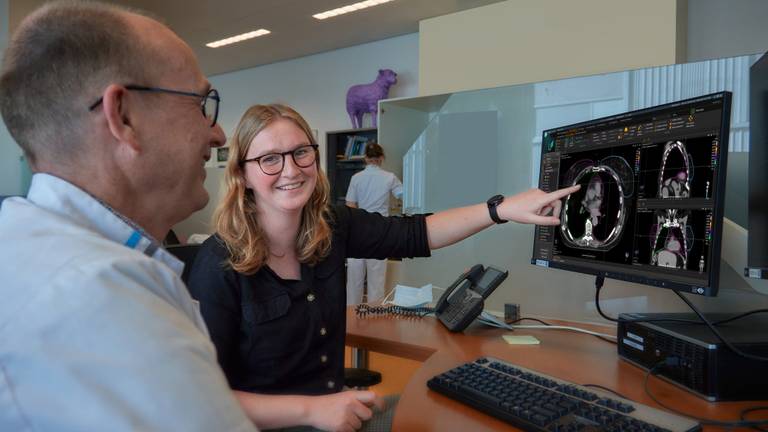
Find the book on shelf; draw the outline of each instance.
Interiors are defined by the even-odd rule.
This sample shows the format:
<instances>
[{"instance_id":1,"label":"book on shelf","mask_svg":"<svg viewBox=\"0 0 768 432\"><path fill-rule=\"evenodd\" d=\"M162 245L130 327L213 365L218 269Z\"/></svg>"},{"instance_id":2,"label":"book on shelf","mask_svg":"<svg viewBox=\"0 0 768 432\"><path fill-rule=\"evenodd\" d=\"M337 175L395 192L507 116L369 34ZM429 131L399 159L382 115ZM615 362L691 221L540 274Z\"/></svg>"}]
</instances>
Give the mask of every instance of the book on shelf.
<instances>
[{"instance_id":1,"label":"book on shelf","mask_svg":"<svg viewBox=\"0 0 768 432\"><path fill-rule=\"evenodd\" d=\"M365 149L370 139L364 136L350 135L347 140L347 141L344 153L344 158L349 159L360 159L364 158L365 154Z\"/></svg>"}]
</instances>

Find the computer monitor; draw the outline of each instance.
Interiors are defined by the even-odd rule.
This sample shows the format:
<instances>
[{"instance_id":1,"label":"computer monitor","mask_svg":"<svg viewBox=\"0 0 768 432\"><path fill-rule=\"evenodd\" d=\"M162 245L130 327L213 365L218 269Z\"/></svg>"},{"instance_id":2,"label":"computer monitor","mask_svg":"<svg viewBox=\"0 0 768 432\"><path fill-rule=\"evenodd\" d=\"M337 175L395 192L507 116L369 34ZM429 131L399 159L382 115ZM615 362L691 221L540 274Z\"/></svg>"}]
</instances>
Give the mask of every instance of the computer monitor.
<instances>
[{"instance_id":1,"label":"computer monitor","mask_svg":"<svg viewBox=\"0 0 768 432\"><path fill-rule=\"evenodd\" d=\"M717 295L718 285L731 97L728 91L699 97L543 131L539 188L547 192L579 183L581 189L563 199L560 226L536 226L532 260L533 264L710 296Z\"/></svg>"},{"instance_id":2,"label":"computer monitor","mask_svg":"<svg viewBox=\"0 0 768 432\"><path fill-rule=\"evenodd\" d=\"M768 278L768 222L768 173L768 53L750 66L750 139L749 178L748 228L749 232L748 245L748 267L745 275L756 278Z\"/></svg>"}]
</instances>

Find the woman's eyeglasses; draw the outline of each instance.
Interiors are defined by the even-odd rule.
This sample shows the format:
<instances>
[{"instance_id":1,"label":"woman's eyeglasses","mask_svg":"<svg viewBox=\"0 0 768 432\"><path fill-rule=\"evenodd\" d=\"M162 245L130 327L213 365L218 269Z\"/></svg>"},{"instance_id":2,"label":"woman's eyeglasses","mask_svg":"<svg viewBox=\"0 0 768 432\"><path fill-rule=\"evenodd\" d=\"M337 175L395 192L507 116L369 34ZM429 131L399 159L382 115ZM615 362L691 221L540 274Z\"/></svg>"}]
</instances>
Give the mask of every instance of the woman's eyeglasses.
<instances>
[{"instance_id":1,"label":"woman's eyeglasses","mask_svg":"<svg viewBox=\"0 0 768 432\"><path fill-rule=\"evenodd\" d=\"M305 168L309 167L317 161L318 153L318 144L311 144L298 147L293 150L280 153L269 153L258 157L242 160L241 164L252 162L257 162L264 174L271 175L277 175L284 169L285 161L285 156L290 154L294 162L298 167Z\"/></svg>"}]
</instances>

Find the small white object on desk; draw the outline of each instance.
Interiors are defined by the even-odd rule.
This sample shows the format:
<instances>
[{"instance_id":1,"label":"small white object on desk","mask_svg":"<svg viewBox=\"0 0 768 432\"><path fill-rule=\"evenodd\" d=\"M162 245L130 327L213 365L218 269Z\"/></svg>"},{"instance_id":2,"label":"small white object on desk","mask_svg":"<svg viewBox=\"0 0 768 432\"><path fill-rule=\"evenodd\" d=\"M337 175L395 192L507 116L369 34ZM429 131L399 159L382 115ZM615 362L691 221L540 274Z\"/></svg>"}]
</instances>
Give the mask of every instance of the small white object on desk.
<instances>
[{"instance_id":1,"label":"small white object on desk","mask_svg":"<svg viewBox=\"0 0 768 432\"><path fill-rule=\"evenodd\" d=\"M394 299L391 303L398 306L409 307L419 307L429 305L432 301L432 284L428 284L418 288L397 284L394 290Z\"/></svg>"},{"instance_id":2,"label":"small white object on desk","mask_svg":"<svg viewBox=\"0 0 768 432\"><path fill-rule=\"evenodd\" d=\"M502 335L503 339L509 344L516 345L536 345L541 344L539 340L533 336L527 335Z\"/></svg>"}]
</instances>

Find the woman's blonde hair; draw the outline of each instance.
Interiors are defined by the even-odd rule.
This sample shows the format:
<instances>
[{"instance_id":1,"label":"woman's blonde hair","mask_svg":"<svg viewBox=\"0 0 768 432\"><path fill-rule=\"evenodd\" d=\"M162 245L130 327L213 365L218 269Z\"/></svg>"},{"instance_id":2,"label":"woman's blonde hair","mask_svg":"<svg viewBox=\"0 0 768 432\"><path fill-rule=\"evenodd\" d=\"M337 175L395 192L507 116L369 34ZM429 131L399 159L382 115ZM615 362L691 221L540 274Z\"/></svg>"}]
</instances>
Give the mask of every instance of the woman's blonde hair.
<instances>
[{"instance_id":1,"label":"woman's blonde hair","mask_svg":"<svg viewBox=\"0 0 768 432\"><path fill-rule=\"evenodd\" d=\"M266 236L258 222L256 198L253 191L246 187L244 165L241 161L245 158L251 143L258 133L276 121L282 119L291 121L305 133L311 144L317 144L309 126L300 114L288 106L277 104L270 105L254 105L244 113L231 140L225 173L224 198L216 208L213 218L213 225L229 251L230 257L228 263L235 271L246 274L253 274L266 264L269 254L269 249ZM300 227L296 242L296 250L300 262L314 265L328 254L331 244L331 231L328 221L329 184L326 176L320 168L318 157L316 165L318 175L314 191L302 210Z\"/></svg>"}]
</instances>

